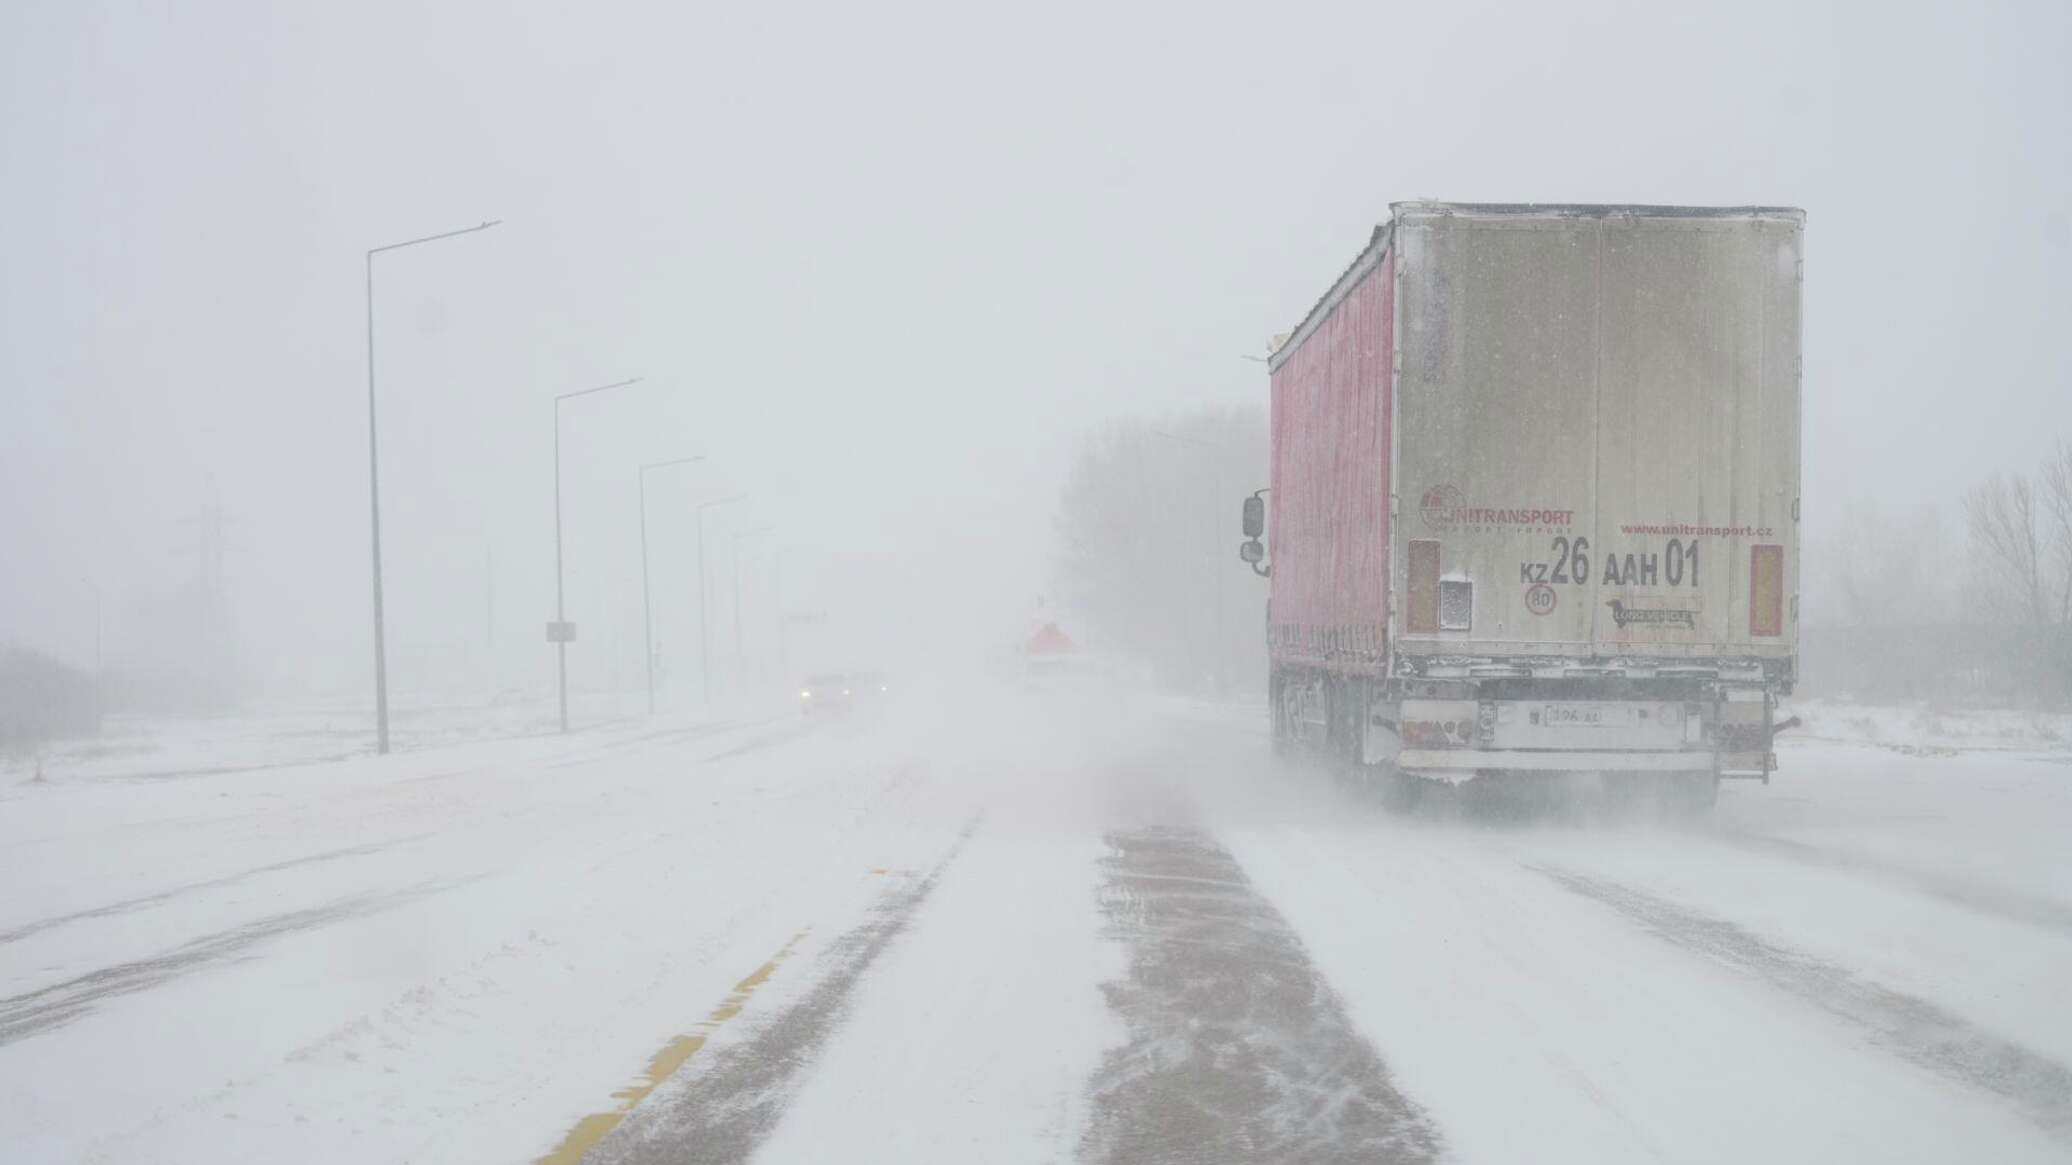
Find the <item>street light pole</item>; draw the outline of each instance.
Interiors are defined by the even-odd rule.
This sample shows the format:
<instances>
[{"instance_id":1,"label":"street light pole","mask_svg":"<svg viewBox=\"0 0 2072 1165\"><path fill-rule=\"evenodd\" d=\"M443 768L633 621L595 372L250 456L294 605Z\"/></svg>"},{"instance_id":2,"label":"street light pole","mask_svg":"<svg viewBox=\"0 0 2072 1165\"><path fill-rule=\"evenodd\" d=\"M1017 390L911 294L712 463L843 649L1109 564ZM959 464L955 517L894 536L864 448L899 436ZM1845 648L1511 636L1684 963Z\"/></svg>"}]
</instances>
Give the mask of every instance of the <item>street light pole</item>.
<instances>
[{"instance_id":1,"label":"street light pole","mask_svg":"<svg viewBox=\"0 0 2072 1165\"><path fill-rule=\"evenodd\" d=\"M751 529L736 531L733 536L732 556L733 566L733 585L732 598L734 653L735 667L742 673L746 672L740 597L741 557L741 544L743 540L769 533L773 527L765 525Z\"/></svg>"},{"instance_id":2,"label":"street light pole","mask_svg":"<svg viewBox=\"0 0 2072 1165\"><path fill-rule=\"evenodd\" d=\"M775 611L778 634L778 671L780 676L788 676L790 672L789 653L790 619L784 608L783 567L787 547L778 547L772 555L771 602Z\"/></svg>"},{"instance_id":3,"label":"street light pole","mask_svg":"<svg viewBox=\"0 0 2072 1165\"><path fill-rule=\"evenodd\" d=\"M656 709L654 654L650 586L647 512L645 486L647 472L651 470L703 461L702 454L670 460L644 464L639 467L639 511L644 634L648 714L653 715Z\"/></svg>"},{"instance_id":4,"label":"street light pole","mask_svg":"<svg viewBox=\"0 0 2072 1165\"><path fill-rule=\"evenodd\" d=\"M374 297L374 256L383 253L482 231L498 225L501 220L489 220L474 226L371 248L365 252L370 485L373 617L378 754L390 752L390 742L386 672L384 589L383 582L377 417Z\"/></svg>"},{"instance_id":5,"label":"street light pole","mask_svg":"<svg viewBox=\"0 0 2072 1165\"><path fill-rule=\"evenodd\" d=\"M701 679L701 692L707 718L711 716L711 690L712 686L709 653L709 626L707 597L708 583L705 555L704 517L707 510L718 506L746 500L747 494L737 494L700 503L695 510L698 558L699 626Z\"/></svg>"},{"instance_id":6,"label":"street light pole","mask_svg":"<svg viewBox=\"0 0 2072 1165\"><path fill-rule=\"evenodd\" d=\"M638 384L643 378L635 377L626 380L561 394L554 398L554 514L555 536L556 624L553 637L557 650L557 688L560 732L566 734L569 730L566 672L566 648L570 632L565 615L565 593L563 567L561 464L561 405L566 400Z\"/></svg>"}]
</instances>

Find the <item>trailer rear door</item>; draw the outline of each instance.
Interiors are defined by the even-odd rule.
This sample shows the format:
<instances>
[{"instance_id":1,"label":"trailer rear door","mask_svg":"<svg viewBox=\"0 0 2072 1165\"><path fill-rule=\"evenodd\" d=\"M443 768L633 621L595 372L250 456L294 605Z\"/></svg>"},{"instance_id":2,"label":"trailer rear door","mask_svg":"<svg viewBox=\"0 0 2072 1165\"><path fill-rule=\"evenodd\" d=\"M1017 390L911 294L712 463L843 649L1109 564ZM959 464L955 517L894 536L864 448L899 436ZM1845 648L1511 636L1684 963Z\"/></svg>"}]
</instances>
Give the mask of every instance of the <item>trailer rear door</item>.
<instances>
[{"instance_id":1,"label":"trailer rear door","mask_svg":"<svg viewBox=\"0 0 2072 1165\"><path fill-rule=\"evenodd\" d=\"M1796 638L1800 259L1803 216L1798 211L1619 208L1480 208L1418 204L1397 207L1396 551L1391 630L1403 652L1467 656L1741 657L1792 655Z\"/></svg>"}]
</instances>

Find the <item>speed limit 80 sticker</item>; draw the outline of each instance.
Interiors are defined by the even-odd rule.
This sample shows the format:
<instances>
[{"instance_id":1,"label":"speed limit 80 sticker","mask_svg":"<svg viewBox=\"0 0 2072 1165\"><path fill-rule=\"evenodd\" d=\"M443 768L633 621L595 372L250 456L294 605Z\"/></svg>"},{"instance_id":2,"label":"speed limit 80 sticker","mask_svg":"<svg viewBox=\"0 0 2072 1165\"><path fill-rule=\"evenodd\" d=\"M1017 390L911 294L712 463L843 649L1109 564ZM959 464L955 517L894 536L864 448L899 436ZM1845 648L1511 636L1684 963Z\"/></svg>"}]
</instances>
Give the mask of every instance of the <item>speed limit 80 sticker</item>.
<instances>
[{"instance_id":1,"label":"speed limit 80 sticker","mask_svg":"<svg viewBox=\"0 0 2072 1165\"><path fill-rule=\"evenodd\" d=\"M1525 606L1530 613L1541 616L1549 614L1554 611L1558 603L1557 593L1551 585L1543 582L1534 584L1525 591Z\"/></svg>"}]
</instances>

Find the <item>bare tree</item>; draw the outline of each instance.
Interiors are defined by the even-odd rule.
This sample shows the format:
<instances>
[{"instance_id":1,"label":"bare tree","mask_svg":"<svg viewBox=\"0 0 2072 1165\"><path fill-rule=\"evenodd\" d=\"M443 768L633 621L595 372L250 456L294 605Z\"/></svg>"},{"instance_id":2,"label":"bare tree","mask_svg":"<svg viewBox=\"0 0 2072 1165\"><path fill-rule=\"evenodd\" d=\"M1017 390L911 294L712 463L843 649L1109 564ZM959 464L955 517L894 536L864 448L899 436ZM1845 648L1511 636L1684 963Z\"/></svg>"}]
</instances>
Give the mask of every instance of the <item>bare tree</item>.
<instances>
[{"instance_id":1,"label":"bare tree","mask_svg":"<svg viewBox=\"0 0 2072 1165\"><path fill-rule=\"evenodd\" d=\"M1056 518L1059 550L1052 589L1088 641L1102 650L1127 653L1153 665L1169 681L1189 686L1251 685L1264 675L1263 589L1237 559L1239 503L1244 494L1266 484L1266 418L1259 408L1195 411L1152 419L1136 418L1112 423L1083 436L1060 495Z\"/></svg>"},{"instance_id":2,"label":"bare tree","mask_svg":"<svg viewBox=\"0 0 2072 1165\"><path fill-rule=\"evenodd\" d=\"M62 736L90 734L97 728L100 714L99 696L87 674L40 653L7 643L0 643L0 757L35 750L48 740Z\"/></svg>"},{"instance_id":3,"label":"bare tree","mask_svg":"<svg viewBox=\"0 0 2072 1165\"><path fill-rule=\"evenodd\" d=\"M1993 476L1974 488L1965 498L1974 605L1982 613L2019 627L2025 633L2008 641L2018 667L2036 682L2048 683L2060 692L2072 687L2072 443L2061 443L2043 466L2034 483L2026 475Z\"/></svg>"},{"instance_id":4,"label":"bare tree","mask_svg":"<svg viewBox=\"0 0 2072 1165\"><path fill-rule=\"evenodd\" d=\"M1941 522L1933 509L1922 509L1910 515L1889 515L1871 504L1858 501L1847 506L1841 525L1816 542L1808 540L1808 569L1818 569L1821 621L1835 626L1865 628L1932 624L1946 620L1951 612L1951 588L1946 569L1950 557Z\"/></svg>"},{"instance_id":5,"label":"bare tree","mask_svg":"<svg viewBox=\"0 0 2072 1165\"><path fill-rule=\"evenodd\" d=\"M2046 600L2034 491L2027 477L1994 475L1966 494L1965 507L1971 554L1972 581L1980 604L2041 627L2050 608Z\"/></svg>"},{"instance_id":6,"label":"bare tree","mask_svg":"<svg viewBox=\"0 0 2072 1165\"><path fill-rule=\"evenodd\" d=\"M2062 627L2072 621L2072 442L2060 442L2052 457L2046 461L2040 475L2040 520L2043 527L2041 537L2047 549L2047 569L2056 582L2057 601L2055 622Z\"/></svg>"}]
</instances>

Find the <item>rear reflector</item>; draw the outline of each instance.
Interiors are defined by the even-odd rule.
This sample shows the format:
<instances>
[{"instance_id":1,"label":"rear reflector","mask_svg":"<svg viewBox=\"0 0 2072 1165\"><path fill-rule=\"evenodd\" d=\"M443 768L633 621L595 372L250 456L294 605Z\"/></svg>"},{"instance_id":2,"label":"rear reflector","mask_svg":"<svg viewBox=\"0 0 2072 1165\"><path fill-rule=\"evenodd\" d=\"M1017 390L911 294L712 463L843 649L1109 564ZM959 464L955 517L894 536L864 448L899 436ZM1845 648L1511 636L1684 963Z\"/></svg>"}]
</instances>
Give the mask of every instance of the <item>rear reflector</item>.
<instances>
[{"instance_id":1,"label":"rear reflector","mask_svg":"<svg viewBox=\"0 0 2072 1165\"><path fill-rule=\"evenodd\" d=\"M1752 547L1749 618L1750 634L1754 636L1780 636L1783 632L1783 551L1780 545L1756 545Z\"/></svg>"},{"instance_id":2,"label":"rear reflector","mask_svg":"<svg viewBox=\"0 0 2072 1165\"><path fill-rule=\"evenodd\" d=\"M1440 628L1440 602L1439 585L1440 563L1440 543L1435 540L1410 540L1407 548L1405 629L1407 633L1436 634Z\"/></svg>"}]
</instances>

